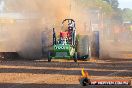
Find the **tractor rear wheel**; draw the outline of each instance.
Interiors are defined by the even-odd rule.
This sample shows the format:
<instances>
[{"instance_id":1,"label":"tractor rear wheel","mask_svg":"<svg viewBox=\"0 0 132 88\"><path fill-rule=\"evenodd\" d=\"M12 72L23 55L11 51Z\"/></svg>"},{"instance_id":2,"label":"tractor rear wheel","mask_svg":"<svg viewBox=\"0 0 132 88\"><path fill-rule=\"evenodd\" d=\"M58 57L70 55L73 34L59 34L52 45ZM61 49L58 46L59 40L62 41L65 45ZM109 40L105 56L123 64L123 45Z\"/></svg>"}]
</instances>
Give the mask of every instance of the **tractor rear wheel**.
<instances>
[{"instance_id":1,"label":"tractor rear wheel","mask_svg":"<svg viewBox=\"0 0 132 88\"><path fill-rule=\"evenodd\" d=\"M77 47L78 57L79 59L84 60L84 61L89 59L90 54L89 45L90 47L89 43L90 45L89 40L89 36L87 35L78 35Z\"/></svg>"},{"instance_id":2,"label":"tractor rear wheel","mask_svg":"<svg viewBox=\"0 0 132 88\"><path fill-rule=\"evenodd\" d=\"M51 61L50 53L52 52L48 52L48 62L52 62Z\"/></svg>"}]
</instances>

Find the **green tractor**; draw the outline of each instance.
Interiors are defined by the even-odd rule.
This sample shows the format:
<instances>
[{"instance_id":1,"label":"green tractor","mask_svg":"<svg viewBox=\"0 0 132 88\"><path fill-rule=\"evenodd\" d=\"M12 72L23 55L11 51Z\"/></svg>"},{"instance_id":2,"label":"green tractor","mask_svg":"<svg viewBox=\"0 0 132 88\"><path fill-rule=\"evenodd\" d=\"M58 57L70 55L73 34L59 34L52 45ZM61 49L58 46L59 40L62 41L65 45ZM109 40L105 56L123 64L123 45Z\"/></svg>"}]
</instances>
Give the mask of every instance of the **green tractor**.
<instances>
[{"instance_id":1,"label":"green tractor","mask_svg":"<svg viewBox=\"0 0 132 88\"><path fill-rule=\"evenodd\" d=\"M76 35L76 30L75 21L72 19L66 19L64 20L63 20L62 24L62 28L65 28L63 27L65 22L66 23L68 24L68 25L63 32L60 32L60 34L58 38L56 37L56 33L54 27L53 30L53 43L52 47L48 52L48 62L51 62L52 59L69 59L67 60L73 59L76 63L78 59L81 59L86 60L89 56L89 49L88 44L89 46L88 41L88 36L83 35L83 37L82 37L78 35ZM81 43L79 42L80 40L81 39L82 39L81 41L83 42ZM85 43L83 43L84 42L85 40ZM82 52L79 52L80 51Z\"/></svg>"}]
</instances>

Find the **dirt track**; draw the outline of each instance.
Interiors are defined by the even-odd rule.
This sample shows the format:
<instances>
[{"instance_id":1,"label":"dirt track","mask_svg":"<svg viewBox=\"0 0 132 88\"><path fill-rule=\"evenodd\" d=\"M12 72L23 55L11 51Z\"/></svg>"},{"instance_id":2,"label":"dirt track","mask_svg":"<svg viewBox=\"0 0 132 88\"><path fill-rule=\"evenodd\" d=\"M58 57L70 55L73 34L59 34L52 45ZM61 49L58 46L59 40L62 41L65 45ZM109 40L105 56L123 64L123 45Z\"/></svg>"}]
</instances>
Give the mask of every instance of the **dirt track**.
<instances>
[{"instance_id":1,"label":"dirt track","mask_svg":"<svg viewBox=\"0 0 132 88\"><path fill-rule=\"evenodd\" d=\"M89 72L91 80L98 79L127 79L132 80L132 60L128 59L128 60L105 60L93 60L85 62L81 61L77 62L79 63L75 63L72 61L58 60L54 60L50 63L49 64L46 60L40 61L2 61L0 64L0 88L49 88L47 87L54 88L80 88L81 86L78 80L81 75L81 70L83 67ZM132 88L129 86L121 86L123 87L115 86L90 86L87 88L128 88Z\"/></svg>"}]
</instances>

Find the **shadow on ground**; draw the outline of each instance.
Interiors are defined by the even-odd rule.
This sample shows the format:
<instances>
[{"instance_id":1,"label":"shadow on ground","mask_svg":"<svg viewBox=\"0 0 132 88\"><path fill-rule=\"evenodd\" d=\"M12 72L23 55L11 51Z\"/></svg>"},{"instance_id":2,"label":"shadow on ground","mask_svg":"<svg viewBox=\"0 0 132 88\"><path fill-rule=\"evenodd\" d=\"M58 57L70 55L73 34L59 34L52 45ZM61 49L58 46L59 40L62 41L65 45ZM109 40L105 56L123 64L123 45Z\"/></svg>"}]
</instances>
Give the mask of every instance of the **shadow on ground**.
<instances>
[{"instance_id":1,"label":"shadow on ground","mask_svg":"<svg viewBox=\"0 0 132 88\"><path fill-rule=\"evenodd\" d=\"M32 69L18 68L0 68L0 73L25 73L40 74L55 74L70 75L77 75L81 76L81 71L79 70L65 70L61 69L63 70L53 69ZM100 71L88 70L88 71L91 76L102 76L115 72L113 71Z\"/></svg>"},{"instance_id":2,"label":"shadow on ground","mask_svg":"<svg viewBox=\"0 0 132 88\"><path fill-rule=\"evenodd\" d=\"M112 70L127 70L132 71L132 63L128 62L127 64L127 62L123 63L122 61L120 64L120 61L116 62L111 62L107 63L103 62L98 63L94 62L84 62L86 61L82 62L77 62L79 63L71 62L65 62L53 61L49 63L46 61L2 61L0 64L0 65L13 66L25 66L40 67L52 67L67 68L84 68L82 67L87 68L97 69Z\"/></svg>"},{"instance_id":3,"label":"shadow on ground","mask_svg":"<svg viewBox=\"0 0 132 88\"><path fill-rule=\"evenodd\" d=\"M89 74L92 76L105 76L109 74L112 74L108 76L112 76L127 77L132 77L132 63L111 63L113 62L108 63L104 63L88 62L82 61L77 63L73 62L65 62L53 61L49 63L50 62L44 61L24 61L26 60L21 61L17 60L19 61L4 61L0 63L0 65L7 66L9 66L9 67L5 68L0 68L0 73L25 73L42 74L55 74L72 75L81 75L81 71L79 70L65 70L62 68L83 68L83 67L88 69L92 69L93 70L88 70ZM11 66L29 66L33 67L37 67L37 69L35 68L36 69L29 68L31 69L21 68L10 68L10 65ZM45 69L41 68L41 69L38 67L51 67L50 69L46 68ZM119 70L125 70L121 72L122 71L116 72ZM57 69L56 68L56 67L60 68L59 70Z\"/></svg>"},{"instance_id":4,"label":"shadow on ground","mask_svg":"<svg viewBox=\"0 0 132 88\"><path fill-rule=\"evenodd\" d=\"M131 86L127 85L110 85L112 86L108 85L92 85L86 86L84 87L78 84L35 84L31 83L31 84L26 83L28 84L14 83L0 83L0 88L131 88Z\"/></svg>"}]
</instances>

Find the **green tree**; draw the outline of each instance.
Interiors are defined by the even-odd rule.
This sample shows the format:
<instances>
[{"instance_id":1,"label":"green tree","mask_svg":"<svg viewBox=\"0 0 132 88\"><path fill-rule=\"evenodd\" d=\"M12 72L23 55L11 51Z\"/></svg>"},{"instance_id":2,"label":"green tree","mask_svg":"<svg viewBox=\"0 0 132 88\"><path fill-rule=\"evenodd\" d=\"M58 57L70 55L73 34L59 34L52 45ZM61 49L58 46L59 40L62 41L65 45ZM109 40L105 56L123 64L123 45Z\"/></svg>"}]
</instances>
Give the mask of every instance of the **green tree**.
<instances>
[{"instance_id":1,"label":"green tree","mask_svg":"<svg viewBox=\"0 0 132 88\"><path fill-rule=\"evenodd\" d=\"M105 13L105 16L103 17L107 17L104 19L108 19L108 18L112 20L112 24L113 23L117 22L115 23L121 23L122 21L122 11L119 7L118 9L119 2L118 4L118 0L79 0L82 6L83 4L84 6L84 8L97 9L101 10L101 12Z\"/></svg>"},{"instance_id":2,"label":"green tree","mask_svg":"<svg viewBox=\"0 0 132 88\"><path fill-rule=\"evenodd\" d=\"M119 4L118 0L102 0L105 1L109 4L110 4L113 9L114 9L118 8Z\"/></svg>"},{"instance_id":3,"label":"green tree","mask_svg":"<svg viewBox=\"0 0 132 88\"><path fill-rule=\"evenodd\" d=\"M119 4L118 0L111 0L111 5L114 9L118 8Z\"/></svg>"},{"instance_id":4,"label":"green tree","mask_svg":"<svg viewBox=\"0 0 132 88\"><path fill-rule=\"evenodd\" d=\"M104 12L108 15L109 13L109 16L112 12L112 8L111 5L106 2L103 0L79 0L80 3L82 3L80 4L84 6L84 8L99 9Z\"/></svg>"},{"instance_id":5,"label":"green tree","mask_svg":"<svg viewBox=\"0 0 132 88\"><path fill-rule=\"evenodd\" d=\"M123 16L123 20L126 21L132 21L132 9L126 8L125 9L124 8L122 12Z\"/></svg>"}]
</instances>

